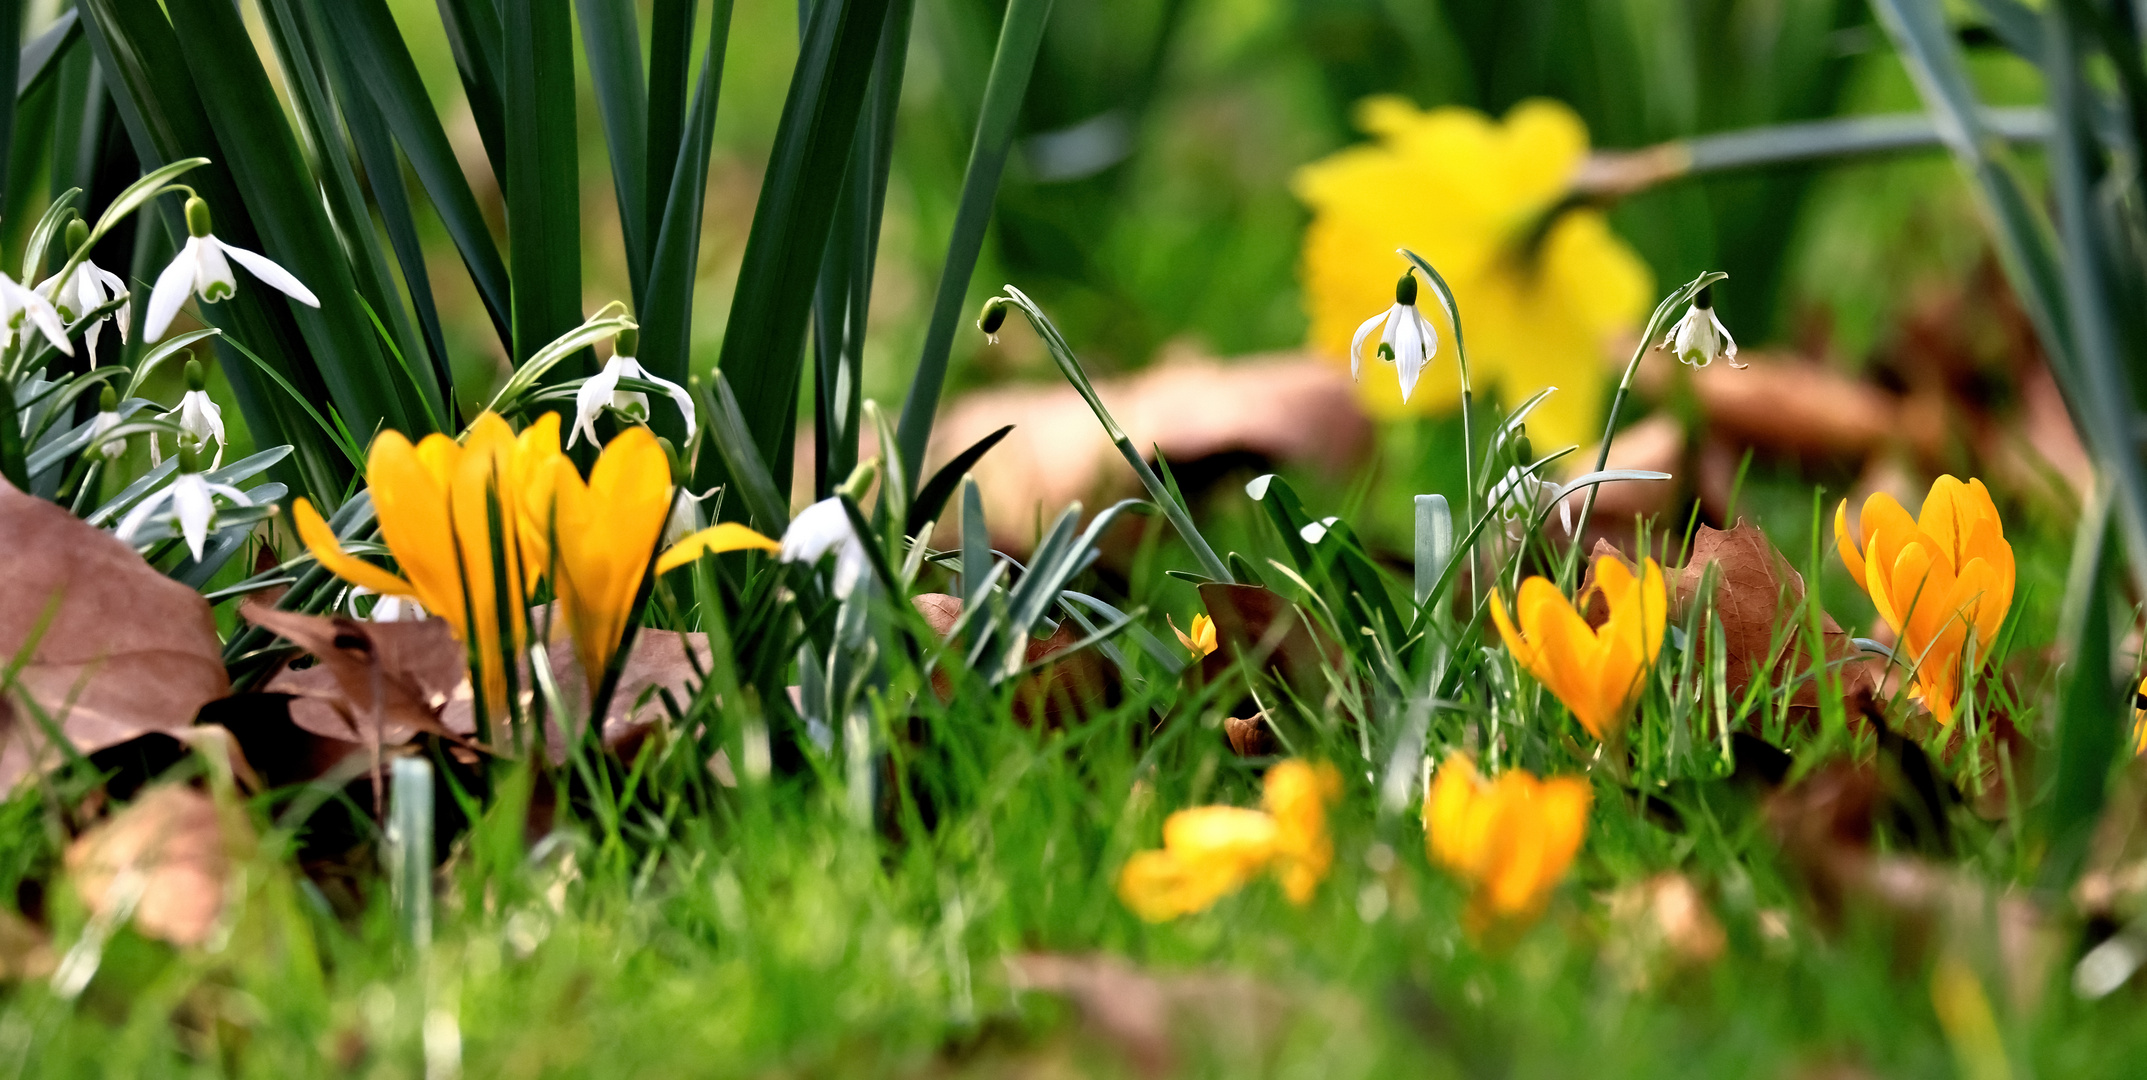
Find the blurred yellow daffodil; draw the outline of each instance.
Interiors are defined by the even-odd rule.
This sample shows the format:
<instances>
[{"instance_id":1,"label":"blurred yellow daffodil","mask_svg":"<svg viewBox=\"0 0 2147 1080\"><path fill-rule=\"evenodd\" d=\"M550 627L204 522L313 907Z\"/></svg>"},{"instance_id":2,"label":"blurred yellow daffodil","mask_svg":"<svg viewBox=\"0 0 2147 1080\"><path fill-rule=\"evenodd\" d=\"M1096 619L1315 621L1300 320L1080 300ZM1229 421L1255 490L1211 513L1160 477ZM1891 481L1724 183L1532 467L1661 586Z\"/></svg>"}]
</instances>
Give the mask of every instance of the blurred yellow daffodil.
<instances>
[{"instance_id":1,"label":"blurred yellow daffodil","mask_svg":"<svg viewBox=\"0 0 2147 1080\"><path fill-rule=\"evenodd\" d=\"M603 449L585 484L571 460L559 452L557 414L548 414L553 422L531 428L534 456L522 495L525 520L534 531L545 561L538 568L549 574L585 676L594 687L618 648L671 506L673 491L668 457L654 435L642 427L627 427Z\"/></svg>"},{"instance_id":2,"label":"blurred yellow daffodil","mask_svg":"<svg viewBox=\"0 0 2147 1080\"><path fill-rule=\"evenodd\" d=\"M1924 702L1941 725L1950 725L1966 671L1964 660L1972 647L1974 667L1983 664L2010 607L2015 584L2015 559L1987 489L1978 479L1963 482L1947 474L1935 480L1917 518L1912 519L1893 496L1876 492L1865 500L1859 522L1860 544L1850 536L1846 499L1837 508L1834 525L1839 554L1854 580L1870 595L1879 616L1897 634L1896 654L1914 674L1914 695Z\"/></svg>"},{"instance_id":3,"label":"blurred yellow daffodil","mask_svg":"<svg viewBox=\"0 0 2147 1080\"><path fill-rule=\"evenodd\" d=\"M1388 308L1394 299L1398 248L1409 248L1430 261L1450 285L1462 314L1476 394L1499 388L1505 401L1515 404L1549 385L1560 387L1529 419L1545 445L1592 442L1602 417L1605 341L1636 330L1647 315L1652 275L1634 251L1612 233L1602 211L1565 204L1572 180L1589 153L1586 127L1570 108L1548 99L1524 100L1499 121L1462 107L1421 110L1397 97L1372 97L1358 106L1357 124L1378 141L1345 149L1299 170L1292 187L1313 215L1304 240L1302 274L1312 345L1338 366L1351 363L1351 339L1368 314ZM1375 415L1391 417L1453 409L1460 396L1455 365L1434 364L1405 404L1400 380L1365 377L1359 393ZM1445 311L1430 303L1423 314L1444 325Z\"/></svg>"},{"instance_id":4,"label":"blurred yellow daffodil","mask_svg":"<svg viewBox=\"0 0 2147 1080\"><path fill-rule=\"evenodd\" d=\"M1277 764L1266 774L1262 810L1225 806L1198 807L1173 813L1164 824L1164 848L1136 853L1122 868L1117 887L1122 901L1141 918L1155 923L1203 911L1268 869L1276 872L1286 896L1298 906L1307 903L1332 864L1332 844L1325 825L1325 806L1340 797L1341 780L1333 765L1292 760Z\"/></svg>"},{"instance_id":5,"label":"blurred yellow daffodil","mask_svg":"<svg viewBox=\"0 0 2147 1080\"><path fill-rule=\"evenodd\" d=\"M477 418L463 443L441 434L428 435L414 447L400 432L384 431L372 442L365 475L382 537L403 573L401 577L345 553L328 525L303 497L296 500L293 518L300 535L319 563L346 581L391 596L410 597L447 620L454 633L476 656L485 710L501 715L506 705L506 656L526 648L526 606L543 568L530 531L521 528L515 491L517 439L503 418L488 412ZM514 534L507 542L495 544L494 523L501 523Z\"/></svg>"},{"instance_id":6,"label":"blurred yellow daffodil","mask_svg":"<svg viewBox=\"0 0 2147 1080\"><path fill-rule=\"evenodd\" d=\"M1181 631L1172 623L1173 631L1184 646L1197 657L1204 657L1215 652L1218 647L1218 639L1215 624L1205 613L1197 613L1191 617L1187 630Z\"/></svg>"},{"instance_id":7,"label":"blurred yellow daffodil","mask_svg":"<svg viewBox=\"0 0 2147 1080\"><path fill-rule=\"evenodd\" d=\"M1576 718L1597 740L1608 740L1623 727L1628 709L1639 694L1644 676L1660 654L1667 618L1666 586L1660 566L1652 558L1644 560L1638 576L1618 558L1606 555L1596 560L1591 590L1600 590L1610 612L1601 627L1592 627L1548 578L1530 577L1521 584L1515 615L1509 617L1503 596L1495 592L1489 610L1500 634L1517 661L1571 710Z\"/></svg>"},{"instance_id":8,"label":"blurred yellow daffodil","mask_svg":"<svg viewBox=\"0 0 2147 1080\"><path fill-rule=\"evenodd\" d=\"M1456 753L1438 768L1422 806L1428 857L1474 887L1467 923L1478 932L1498 923L1525 924L1540 915L1552 891L1566 873L1584 838L1592 794L1587 782L1574 776L1540 779L1522 769L1509 769L1493 780L1482 779L1468 755Z\"/></svg>"}]
</instances>

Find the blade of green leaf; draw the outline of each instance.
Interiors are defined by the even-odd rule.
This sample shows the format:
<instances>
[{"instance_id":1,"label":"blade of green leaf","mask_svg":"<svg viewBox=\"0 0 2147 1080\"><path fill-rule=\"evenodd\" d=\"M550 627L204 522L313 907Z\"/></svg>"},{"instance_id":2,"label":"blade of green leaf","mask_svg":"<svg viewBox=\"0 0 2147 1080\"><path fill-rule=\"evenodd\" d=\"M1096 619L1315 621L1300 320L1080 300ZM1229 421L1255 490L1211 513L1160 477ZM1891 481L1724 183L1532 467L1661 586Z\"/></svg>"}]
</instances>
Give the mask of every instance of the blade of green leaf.
<instances>
[{"instance_id":1,"label":"blade of green leaf","mask_svg":"<svg viewBox=\"0 0 2147 1080\"><path fill-rule=\"evenodd\" d=\"M702 69L687 119L685 141L677 156L665 197L662 224L655 236L647 287L637 312L641 326L641 362L653 373L683 384L691 373L689 359L694 286L697 274L709 159L733 7L732 0L715 0ZM667 413L658 413L655 429L683 446L693 433L684 431L681 421Z\"/></svg>"},{"instance_id":2,"label":"blade of green leaf","mask_svg":"<svg viewBox=\"0 0 2147 1080\"><path fill-rule=\"evenodd\" d=\"M518 363L581 320L580 232L577 128L573 79L561 77L574 68L572 24L568 7L553 0L504 0L502 7L506 174L501 177L506 207L512 288L513 359ZM568 365L568 376L590 374L586 360Z\"/></svg>"},{"instance_id":3,"label":"blade of green leaf","mask_svg":"<svg viewBox=\"0 0 2147 1080\"><path fill-rule=\"evenodd\" d=\"M504 87L505 72L503 20L496 0L438 0L445 30L474 120L496 178L503 179L506 171Z\"/></svg>"},{"instance_id":4,"label":"blade of green leaf","mask_svg":"<svg viewBox=\"0 0 2147 1080\"><path fill-rule=\"evenodd\" d=\"M22 45L18 57L16 79L18 100L28 95L53 76L59 62L82 37L82 28L77 11L65 11L36 37Z\"/></svg>"},{"instance_id":5,"label":"blade of green leaf","mask_svg":"<svg viewBox=\"0 0 2147 1080\"><path fill-rule=\"evenodd\" d=\"M647 162L647 96L644 86L637 21L633 0L576 0L584 52L593 82L611 162L616 201L631 288L637 304L644 291L648 263Z\"/></svg>"},{"instance_id":6,"label":"blade of green leaf","mask_svg":"<svg viewBox=\"0 0 2147 1080\"><path fill-rule=\"evenodd\" d=\"M645 142L647 158L642 175L647 188L643 201L646 233L652 243L662 230L676 165L687 130L688 84L692 54L693 31L697 0L652 0ZM727 22L730 4L723 0L715 17Z\"/></svg>"},{"instance_id":7,"label":"blade of green leaf","mask_svg":"<svg viewBox=\"0 0 2147 1080\"><path fill-rule=\"evenodd\" d=\"M964 309L968 288L982 244L1042 35L1052 7L1052 0L1014 0L1008 5L995 50L966 170L959 204L918 365L901 414L899 438L903 458L913 469L920 468L939 402L954 335Z\"/></svg>"},{"instance_id":8,"label":"blade of green leaf","mask_svg":"<svg viewBox=\"0 0 2147 1080\"><path fill-rule=\"evenodd\" d=\"M0 85L19 82L17 77L21 70L21 33L23 18L23 0L0 0L0 81ZM8 155L13 141L18 94L0 102L0 177L5 175Z\"/></svg>"},{"instance_id":9,"label":"blade of green leaf","mask_svg":"<svg viewBox=\"0 0 2147 1080\"><path fill-rule=\"evenodd\" d=\"M974 443L937 470L919 491L912 504L906 527L908 534L915 535L924 526L937 518L956 488L981 458L1006 437L1015 427L1009 423Z\"/></svg>"}]
</instances>

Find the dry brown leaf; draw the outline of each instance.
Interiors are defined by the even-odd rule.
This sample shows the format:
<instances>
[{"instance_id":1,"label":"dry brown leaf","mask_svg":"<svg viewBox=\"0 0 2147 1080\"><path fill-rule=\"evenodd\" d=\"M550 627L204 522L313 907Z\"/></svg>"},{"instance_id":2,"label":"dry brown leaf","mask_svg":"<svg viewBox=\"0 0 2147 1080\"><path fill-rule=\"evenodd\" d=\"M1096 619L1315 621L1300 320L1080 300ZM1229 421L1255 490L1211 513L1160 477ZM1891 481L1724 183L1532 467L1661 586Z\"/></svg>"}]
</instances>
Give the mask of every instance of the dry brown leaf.
<instances>
[{"instance_id":1,"label":"dry brown leaf","mask_svg":"<svg viewBox=\"0 0 2147 1080\"><path fill-rule=\"evenodd\" d=\"M51 947L50 938L46 931L4 905L0 905L0 981L17 982L46 977L53 973L57 959Z\"/></svg>"},{"instance_id":2,"label":"dry brown leaf","mask_svg":"<svg viewBox=\"0 0 2147 1080\"><path fill-rule=\"evenodd\" d=\"M96 915L113 918L117 908L133 900L133 924L141 934L185 947L205 941L223 913L231 863L251 840L239 815L222 815L209 795L182 785L160 785L146 790L134 803L76 840L67 851L64 864L75 887Z\"/></svg>"},{"instance_id":3,"label":"dry brown leaf","mask_svg":"<svg viewBox=\"0 0 2147 1080\"><path fill-rule=\"evenodd\" d=\"M1189 671L1204 683L1226 677L1242 659L1253 667L1275 672L1310 699L1322 697L1327 687L1323 667L1346 668L1339 645L1319 636L1290 602L1264 586L1208 583L1198 586L1202 601L1215 627L1218 647Z\"/></svg>"},{"instance_id":4,"label":"dry brown leaf","mask_svg":"<svg viewBox=\"0 0 2147 1080\"><path fill-rule=\"evenodd\" d=\"M1271 468L1288 465L1339 475L1361 459L1371 446L1372 428L1345 373L1328 363L1295 355L1249 357L1227 363L1195 358L1172 359L1130 377L1097 381L1097 391L1136 447L1146 454L1158 445L1183 482L1190 482L1199 462L1241 460ZM975 467L994 547L1023 553L1036 541L1035 524L1077 499L1092 507L1145 493L1081 397L1061 381L1050 384L996 388L969 394L952 403L935 425L926 458L928 473L1006 423L1015 429ZM938 532L942 546L953 546L957 529L949 514Z\"/></svg>"},{"instance_id":5,"label":"dry brown leaf","mask_svg":"<svg viewBox=\"0 0 2147 1080\"><path fill-rule=\"evenodd\" d=\"M1227 739L1234 753L1241 757L1267 757L1277 752L1278 744L1263 712L1249 717L1231 717L1225 720L1224 728Z\"/></svg>"},{"instance_id":6,"label":"dry brown leaf","mask_svg":"<svg viewBox=\"0 0 2147 1080\"><path fill-rule=\"evenodd\" d=\"M1075 1003L1089 1031L1118 1050L1138 1072L1151 1077L1171 1073L1181 1046L1197 1038L1208 1045L1250 1057L1253 1065L1279 1041L1290 1002L1276 989L1238 975L1153 975L1114 957L1032 953L1008 959L1009 979L1015 989L1056 993Z\"/></svg>"},{"instance_id":7,"label":"dry brown leaf","mask_svg":"<svg viewBox=\"0 0 2147 1080\"><path fill-rule=\"evenodd\" d=\"M8 696L0 698L0 719L14 716L0 759L0 792L11 788L34 767L49 767L59 756L19 704L24 695L53 718L75 748L87 754L147 733L191 725L201 706L230 693L210 606L197 591L161 575L126 545L52 503L23 493L0 479L0 659L17 658L49 611L52 617Z\"/></svg>"},{"instance_id":8,"label":"dry brown leaf","mask_svg":"<svg viewBox=\"0 0 2147 1080\"><path fill-rule=\"evenodd\" d=\"M451 700L469 697L463 651L444 621L370 622L339 616L316 616L243 604L239 612L248 620L295 643L319 661L310 668L281 671L264 686L265 691L293 694L292 722L319 735L363 743L401 744L423 731L457 738L474 730L474 725L455 730L441 719Z\"/></svg>"},{"instance_id":9,"label":"dry brown leaf","mask_svg":"<svg viewBox=\"0 0 2147 1080\"><path fill-rule=\"evenodd\" d=\"M1699 526L1686 564L1675 575L1671 618L1682 623L1698 597L1709 565L1717 567L1713 607L1722 627L1728 692L1732 700L1740 700L1755 677L1765 677L1778 684L1802 678L1790 701L1792 708L1814 709L1819 703L1819 684L1808 677L1814 666L1800 621L1805 597L1805 582L1761 530L1740 520L1728 531ZM1844 695L1870 686L1870 677L1849 634L1822 612L1820 627L1824 659L1830 663L1846 661L1839 669Z\"/></svg>"}]
</instances>

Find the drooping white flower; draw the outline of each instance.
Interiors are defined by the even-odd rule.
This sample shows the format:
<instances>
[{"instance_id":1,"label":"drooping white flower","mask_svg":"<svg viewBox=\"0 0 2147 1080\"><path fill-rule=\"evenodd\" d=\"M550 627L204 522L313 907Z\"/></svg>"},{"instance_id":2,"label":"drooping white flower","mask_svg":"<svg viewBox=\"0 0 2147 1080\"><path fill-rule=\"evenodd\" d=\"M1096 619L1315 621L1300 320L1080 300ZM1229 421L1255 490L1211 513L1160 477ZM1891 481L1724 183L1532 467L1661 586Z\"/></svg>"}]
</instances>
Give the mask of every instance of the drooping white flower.
<instances>
[{"instance_id":1,"label":"drooping white flower","mask_svg":"<svg viewBox=\"0 0 2147 1080\"><path fill-rule=\"evenodd\" d=\"M847 598L869 570L868 554L839 497L831 497L812 504L794 518L783 534L779 556L780 561L814 565L832 550L835 554L834 591L838 598Z\"/></svg>"},{"instance_id":2,"label":"drooping white flower","mask_svg":"<svg viewBox=\"0 0 2147 1080\"><path fill-rule=\"evenodd\" d=\"M347 604L352 618L363 618L374 622L422 621L430 616L415 598L395 595L380 596L373 605L368 615L360 616L356 603L361 597L377 595L375 590L361 586L354 586L348 591Z\"/></svg>"},{"instance_id":3,"label":"drooping white flower","mask_svg":"<svg viewBox=\"0 0 2147 1080\"><path fill-rule=\"evenodd\" d=\"M197 451L181 448L180 469L171 484L147 497L123 518L115 531L116 538L132 546L143 526L153 521L169 521L175 523L197 563L203 558L205 543L216 518L215 497L221 494L242 507L251 505L246 495L231 485L210 481L201 469Z\"/></svg>"},{"instance_id":4,"label":"drooping white flower","mask_svg":"<svg viewBox=\"0 0 2147 1080\"><path fill-rule=\"evenodd\" d=\"M1517 465L1509 468L1504 476L1491 490L1487 498L1488 505L1500 520L1507 537L1516 540L1522 539L1533 518L1558 492L1558 485L1539 477ZM1566 507L1560 506L1562 517L1567 515Z\"/></svg>"},{"instance_id":5,"label":"drooping white flower","mask_svg":"<svg viewBox=\"0 0 2147 1080\"><path fill-rule=\"evenodd\" d=\"M72 322L116 299L126 299L116 311L101 318L86 329L85 338L93 361L103 325L116 317L119 336L123 343L127 340L131 318L131 295L122 278L86 258L63 281L56 275L38 284L35 291L53 304L62 323ZM69 250L79 250L88 240L88 228L79 218L68 223L67 244Z\"/></svg>"},{"instance_id":6,"label":"drooping white flower","mask_svg":"<svg viewBox=\"0 0 2147 1080\"><path fill-rule=\"evenodd\" d=\"M205 393L205 376L199 361L189 359L185 366L187 390L176 407L159 418L174 420L183 433L177 441L182 451L190 447L199 451L212 441L216 448L214 460L210 468L220 467L226 441L220 407ZM151 436L152 463L162 463L156 438Z\"/></svg>"},{"instance_id":7,"label":"drooping white flower","mask_svg":"<svg viewBox=\"0 0 2147 1080\"><path fill-rule=\"evenodd\" d=\"M610 408L636 424L646 424L649 416L648 396L642 392L618 390L618 383L623 377L644 380L665 387L668 395L681 412L687 430L692 432L695 422L695 408L690 395L678 384L653 375L640 365L634 355L638 345L638 332L631 329L622 332L616 340L614 354L600 373L586 380L576 393L576 416L567 446L572 449L585 430L593 445L599 441L594 422L604 409Z\"/></svg>"},{"instance_id":8,"label":"drooping white flower","mask_svg":"<svg viewBox=\"0 0 2147 1080\"><path fill-rule=\"evenodd\" d=\"M1705 367L1718 358L1727 360L1732 368L1741 369L1749 366L1735 362L1739 347L1712 309L1711 285L1702 287L1685 315L1673 326L1657 349L1669 348L1677 359L1695 367Z\"/></svg>"},{"instance_id":9,"label":"drooping white flower","mask_svg":"<svg viewBox=\"0 0 2147 1080\"><path fill-rule=\"evenodd\" d=\"M291 273L263 255L227 244L213 235L207 203L195 196L187 201L186 216L190 235L184 246L158 277L152 290L144 328L145 338L152 342L162 338L189 295L198 295L204 303L216 303L235 294L237 283L229 262L236 261L259 280L307 306L319 308L319 299Z\"/></svg>"},{"instance_id":10,"label":"drooping white flower","mask_svg":"<svg viewBox=\"0 0 2147 1080\"><path fill-rule=\"evenodd\" d=\"M1355 333L1350 350L1353 380L1360 375L1363 345L1373 330L1385 323L1378 350L1380 357L1396 365L1402 397L1405 403L1438 347L1437 332L1416 305L1418 286L1412 271L1404 273L1396 285L1394 306L1364 321Z\"/></svg>"},{"instance_id":11,"label":"drooping white flower","mask_svg":"<svg viewBox=\"0 0 2147 1080\"><path fill-rule=\"evenodd\" d=\"M24 330L25 319L62 353L72 356L74 352L63 322L51 303L37 292L20 284L4 272L0 272L0 324L4 324L4 334L0 334L0 343L11 346L16 343L18 331Z\"/></svg>"},{"instance_id":12,"label":"drooping white flower","mask_svg":"<svg viewBox=\"0 0 2147 1080\"><path fill-rule=\"evenodd\" d=\"M92 419L90 447L109 461L116 461L126 454L127 441L124 437L107 439L107 434L118 426L122 419L117 410L117 394L112 386L106 385L100 392L98 413Z\"/></svg>"},{"instance_id":13,"label":"drooping white flower","mask_svg":"<svg viewBox=\"0 0 2147 1080\"><path fill-rule=\"evenodd\" d=\"M981 311L977 324L978 329L986 335L989 343L993 345L999 344L998 332L1004 324L1006 317L1006 301L998 296L987 300Z\"/></svg>"}]
</instances>

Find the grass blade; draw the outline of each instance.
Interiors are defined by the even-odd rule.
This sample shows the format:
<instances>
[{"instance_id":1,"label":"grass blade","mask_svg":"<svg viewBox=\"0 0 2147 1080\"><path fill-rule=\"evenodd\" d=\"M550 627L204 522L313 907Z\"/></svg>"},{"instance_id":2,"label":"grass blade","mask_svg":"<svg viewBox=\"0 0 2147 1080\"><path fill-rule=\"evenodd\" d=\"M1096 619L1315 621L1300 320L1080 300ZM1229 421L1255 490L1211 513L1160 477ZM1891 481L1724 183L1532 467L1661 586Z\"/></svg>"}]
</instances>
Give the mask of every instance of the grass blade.
<instances>
[{"instance_id":1,"label":"grass blade","mask_svg":"<svg viewBox=\"0 0 2147 1080\"><path fill-rule=\"evenodd\" d=\"M971 277L978 257L1041 39L1053 0L1011 0L1002 24L965 173L961 197L916 374L902 411L898 437L903 460L920 469L943 385L955 330L963 311Z\"/></svg>"},{"instance_id":2,"label":"grass blade","mask_svg":"<svg viewBox=\"0 0 2147 1080\"><path fill-rule=\"evenodd\" d=\"M616 201L632 292L637 304L643 294L647 273L649 216L647 212L647 94L644 87L637 21L632 0L575 0L585 55L593 82L611 162Z\"/></svg>"},{"instance_id":3,"label":"grass blade","mask_svg":"<svg viewBox=\"0 0 2147 1080\"><path fill-rule=\"evenodd\" d=\"M504 92L504 31L498 0L438 0L447 36L458 67L465 94L495 176L503 181L506 170Z\"/></svg>"}]
</instances>

